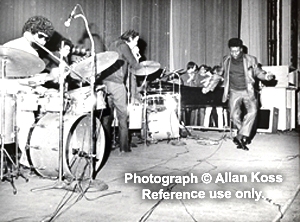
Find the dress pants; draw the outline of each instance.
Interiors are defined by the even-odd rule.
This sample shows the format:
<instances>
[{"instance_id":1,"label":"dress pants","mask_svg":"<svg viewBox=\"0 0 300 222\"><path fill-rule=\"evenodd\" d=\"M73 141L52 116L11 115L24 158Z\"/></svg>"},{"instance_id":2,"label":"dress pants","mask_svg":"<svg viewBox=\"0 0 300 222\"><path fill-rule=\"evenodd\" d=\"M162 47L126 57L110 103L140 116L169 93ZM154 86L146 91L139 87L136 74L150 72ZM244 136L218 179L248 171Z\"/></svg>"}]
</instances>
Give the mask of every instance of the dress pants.
<instances>
[{"instance_id":1,"label":"dress pants","mask_svg":"<svg viewBox=\"0 0 300 222\"><path fill-rule=\"evenodd\" d=\"M230 90L229 103L230 113L230 117L233 123L237 128L238 130L238 134L248 137L250 136L253 127L256 119L257 111L257 100L252 96L250 97L247 91L248 90Z\"/></svg>"},{"instance_id":2,"label":"dress pants","mask_svg":"<svg viewBox=\"0 0 300 222\"><path fill-rule=\"evenodd\" d=\"M102 122L104 129L109 136L110 139L111 131L111 127L114 117L114 109L116 109L116 112L118 120L119 136L120 150L123 151L129 151L128 128L127 99L127 92L124 84L117 83L109 81L105 81L104 84L107 88L107 94L108 92L107 99L109 112L108 112L107 116L105 112L103 115Z\"/></svg>"}]
</instances>

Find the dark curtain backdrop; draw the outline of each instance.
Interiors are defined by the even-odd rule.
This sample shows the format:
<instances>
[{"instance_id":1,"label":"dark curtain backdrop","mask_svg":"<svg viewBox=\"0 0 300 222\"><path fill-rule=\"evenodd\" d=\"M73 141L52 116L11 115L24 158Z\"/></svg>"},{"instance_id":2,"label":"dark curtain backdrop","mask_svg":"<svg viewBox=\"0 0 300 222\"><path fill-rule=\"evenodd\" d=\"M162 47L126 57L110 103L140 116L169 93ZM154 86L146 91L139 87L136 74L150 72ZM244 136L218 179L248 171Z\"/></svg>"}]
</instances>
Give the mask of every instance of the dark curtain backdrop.
<instances>
[{"instance_id":1,"label":"dark curtain backdrop","mask_svg":"<svg viewBox=\"0 0 300 222\"><path fill-rule=\"evenodd\" d=\"M170 67L172 69L178 69L186 67L187 62L193 61L200 65L201 64L206 64L210 66L218 65L223 57L228 51L227 42L230 37L238 37L239 31L239 14L240 0L234 0L172 0L171 15L172 13L171 28L171 53L172 55Z\"/></svg>"},{"instance_id":2,"label":"dark curtain backdrop","mask_svg":"<svg viewBox=\"0 0 300 222\"><path fill-rule=\"evenodd\" d=\"M238 36L239 30L239 0L120 0L44 0L0 0L0 45L21 35L21 30L26 20L33 15L43 15L52 21L58 33L72 40L75 45L81 45L87 48L90 48L90 41L86 37L84 22L81 18L74 19L69 28L64 27L64 22L76 4L80 4L82 7L87 19L96 44L96 52L103 52L108 44L126 30L132 28L139 31L141 39L140 43L141 51L146 60L151 60L159 62L161 66L170 69L185 68L187 62L192 60L200 64L204 63L212 66L219 63L222 57L227 51L227 42L229 38Z\"/></svg>"},{"instance_id":3,"label":"dark curtain backdrop","mask_svg":"<svg viewBox=\"0 0 300 222\"><path fill-rule=\"evenodd\" d=\"M267 52L268 48L267 23L267 7L268 1L246 0L242 0L242 4L241 29L241 37L243 40L245 46L247 46L249 54L256 56L259 62L264 65L268 65L268 60Z\"/></svg>"},{"instance_id":4,"label":"dark curtain backdrop","mask_svg":"<svg viewBox=\"0 0 300 222\"><path fill-rule=\"evenodd\" d=\"M159 62L161 65L161 67L167 67L169 64L170 55L169 54L170 42L169 44L170 36L170 0L149 0L145 1L137 0L122 0L122 32L128 29L135 29L140 33L140 37L141 41L139 43L140 49L142 54L146 60L151 60Z\"/></svg>"},{"instance_id":5,"label":"dark curtain backdrop","mask_svg":"<svg viewBox=\"0 0 300 222\"><path fill-rule=\"evenodd\" d=\"M90 48L90 42L86 37L84 21L82 18L73 19L69 28L64 27L64 23L76 4L80 4L86 17L95 41L96 48L96 52L100 52L104 50L108 42L109 42L118 35L121 27L120 22L121 18L120 14L121 8L120 0L58 0L0 0L0 28L1 32L0 39L0 45L10 40L21 36L22 27L29 17L36 15L42 15L50 19L58 33L65 37L71 39L74 44ZM79 8L76 13L80 13Z\"/></svg>"}]
</instances>

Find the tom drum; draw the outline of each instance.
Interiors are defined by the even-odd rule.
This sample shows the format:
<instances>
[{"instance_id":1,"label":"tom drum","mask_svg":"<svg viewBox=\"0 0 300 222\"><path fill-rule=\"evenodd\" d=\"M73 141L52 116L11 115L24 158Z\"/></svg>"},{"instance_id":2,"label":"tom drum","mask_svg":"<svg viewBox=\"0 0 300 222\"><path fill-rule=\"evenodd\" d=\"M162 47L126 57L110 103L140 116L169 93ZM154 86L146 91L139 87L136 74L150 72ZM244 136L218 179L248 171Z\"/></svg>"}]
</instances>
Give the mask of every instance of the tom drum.
<instances>
[{"instance_id":1,"label":"tom drum","mask_svg":"<svg viewBox=\"0 0 300 222\"><path fill-rule=\"evenodd\" d=\"M147 95L146 97L146 101L147 109L155 111L162 111L166 109L165 102L165 96L160 94L155 94L153 95Z\"/></svg>"},{"instance_id":2,"label":"tom drum","mask_svg":"<svg viewBox=\"0 0 300 222\"><path fill-rule=\"evenodd\" d=\"M70 99L70 107L69 112L73 114L81 114L90 112L92 108L93 102L92 96L91 95L91 91L89 86L88 86L80 88L76 89L75 89L68 92ZM103 92L99 90L96 94L96 110L102 109L106 109L106 104L104 100Z\"/></svg>"}]
</instances>

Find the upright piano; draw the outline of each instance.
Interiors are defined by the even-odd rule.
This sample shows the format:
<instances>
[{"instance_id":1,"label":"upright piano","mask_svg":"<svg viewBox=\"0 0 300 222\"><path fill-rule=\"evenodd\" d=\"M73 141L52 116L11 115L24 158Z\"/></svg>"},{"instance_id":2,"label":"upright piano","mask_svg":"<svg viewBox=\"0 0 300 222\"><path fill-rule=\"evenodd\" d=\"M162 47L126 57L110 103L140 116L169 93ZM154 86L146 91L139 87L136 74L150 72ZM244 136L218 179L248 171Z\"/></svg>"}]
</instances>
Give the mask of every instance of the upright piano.
<instances>
[{"instance_id":1,"label":"upright piano","mask_svg":"<svg viewBox=\"0 0 300 222\"><path fill-rule=\"evenodd\" d=\"M181 113L180 120L184 121L185 125L195 125L191 118L191 111L197 111L201 108L212 107L221 107L225 109L227 108L227 103L223 103L222 100L224 89L223 87L217 87L212 91L205 94L202 91L202 87L192 87L180 85L174 83L164 82L156 82L148 84L148 91L147 89L148 94L162 94L169 93L180 94L180 99Z\"/></svg>"}]
</instances>

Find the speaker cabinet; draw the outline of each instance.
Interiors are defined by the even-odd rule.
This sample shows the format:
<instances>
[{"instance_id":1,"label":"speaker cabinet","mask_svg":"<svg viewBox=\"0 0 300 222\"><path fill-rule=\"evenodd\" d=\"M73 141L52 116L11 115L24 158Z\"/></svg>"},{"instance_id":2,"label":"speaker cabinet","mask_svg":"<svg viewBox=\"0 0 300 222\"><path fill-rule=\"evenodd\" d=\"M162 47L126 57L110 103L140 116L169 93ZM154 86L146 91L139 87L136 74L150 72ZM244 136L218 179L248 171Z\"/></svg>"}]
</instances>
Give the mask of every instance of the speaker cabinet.
<instances>
[{"instance_id":1,"label":"speaker cabinet","mask_svg":"<svg viewBox=\"0 0 300 222\"><path fill-rule=\"evenodd\" d=\"M258 117L257 122L258 120L257 127L257 132L268 133L276 133L278 128L278 120L279 112L278 108L273 107L273 108L268 109L264 108L261 108L258 113Z\"/></svg>"}]
</instances>

